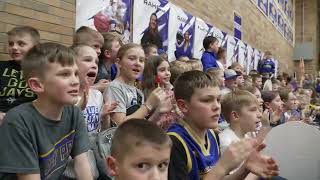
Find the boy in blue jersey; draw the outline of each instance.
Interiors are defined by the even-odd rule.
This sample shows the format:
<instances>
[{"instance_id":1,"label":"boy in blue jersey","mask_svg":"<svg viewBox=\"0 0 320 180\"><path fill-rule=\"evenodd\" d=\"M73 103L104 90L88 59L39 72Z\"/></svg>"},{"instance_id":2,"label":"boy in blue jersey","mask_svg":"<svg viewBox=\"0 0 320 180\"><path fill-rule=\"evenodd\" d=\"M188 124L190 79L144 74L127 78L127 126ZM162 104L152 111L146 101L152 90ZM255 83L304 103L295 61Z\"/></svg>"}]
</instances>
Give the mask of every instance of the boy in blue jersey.
<instances>
[{"instance_id":1,"label":"boy in blue jersey","mask_svg":"<svg viewBox=\"0 0 320 180\"><path fill-rule=\"evenodd\" d=\"M207 36L203 41L203 46L205 50L203 54L202 55L201 60L203 67L203 69L204 73L207 69L212 68L219 68L219 66L217 62L217 56L216 56L218 52L219 48L219 42L217 38L212 36Z\"/></svg>"},{"instance_id":2,"label":"boy in blue jersey","mask_svg":"<svg viewBox=\"0 0 320 180\"><path fill-rule=\"evenodd\" d=\"M221 109L220 102L220 93L218 83L213 80L206 74L200 71L190 71L181 75L176 81L174 91L178 106L184 115L184 119L179 121L171 126L168 131L173 143L171 154L169 169L169 179L180 180L191 179L189 180L208 179L224 179L227 174L236 167L244 160L248 161L234 174L227 176L228 179L244 179L250 171L266 177L270 177L277 173L278 168L274 161L269 159L264 159L254 147L258 146L260 150L263 146L258 145L256 140L252 139L243 139L226 149L224 153L220 158L219 141L213 130L217 127Z\"/></svg>"},{"instance_id":3,"label":"boy in blue jersey","mask_svg":"<svg viewBox=\"0 0 320 180\"><path fill-rule=\"evenodd\" d=\"M89 140L84 120L79 108L72 105L78 101L79 85L78 68L75 61L73 51L66 47L55 43L46 43L37 45L30 50L22 63L22 69L26 80L31 90L37 94L37 99L32 102L22 104L8 111L4 119L4 123L0 128L0 141L2 144L0 147L0 179L15 179L32 180L49 179L51 180L60 179L70 155L73 157L75 162L74 167L77 179L83 179L88 180L92 179L88 158L86 153L89 147Z\"/></svg>"}]
</instances>

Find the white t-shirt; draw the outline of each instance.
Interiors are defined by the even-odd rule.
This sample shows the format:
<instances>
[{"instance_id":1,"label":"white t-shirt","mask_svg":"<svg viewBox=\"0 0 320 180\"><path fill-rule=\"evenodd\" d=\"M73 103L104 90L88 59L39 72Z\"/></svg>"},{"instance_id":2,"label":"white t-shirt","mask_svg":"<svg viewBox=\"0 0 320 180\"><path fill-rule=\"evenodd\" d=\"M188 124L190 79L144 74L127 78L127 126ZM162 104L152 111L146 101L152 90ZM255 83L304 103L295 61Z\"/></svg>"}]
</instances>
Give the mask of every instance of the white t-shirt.
<instances>
[{"instance_id":1,"label":"white t-shirt","mask_svg":"<svg viewBox=\"0 0 320 180\"><path fill-rule=\"evenodd\" d=\"M85 118L86 123L87 127L87 132L88 130L89 135L93 133L97 133L98 131L101 127L101 123L100 114L102 109L103 103L103 97L101 92L95 89L91 88L90 87L88 97L88 101L85 109L82 111Z\"/></svg>"},{"instance_id":2,"label":"white t-shirt","mask_svg":"<svg viewBox=\"0 0 320 180\"><path fill-rule=\"evenodd\" d=\"M226 148L231 144L234 142L236 142L240 141L240 139L234 132L230 127L228 127L219 134L220 145L220 149L222 153L223 153Z\"/></svg>"}]
</instances>

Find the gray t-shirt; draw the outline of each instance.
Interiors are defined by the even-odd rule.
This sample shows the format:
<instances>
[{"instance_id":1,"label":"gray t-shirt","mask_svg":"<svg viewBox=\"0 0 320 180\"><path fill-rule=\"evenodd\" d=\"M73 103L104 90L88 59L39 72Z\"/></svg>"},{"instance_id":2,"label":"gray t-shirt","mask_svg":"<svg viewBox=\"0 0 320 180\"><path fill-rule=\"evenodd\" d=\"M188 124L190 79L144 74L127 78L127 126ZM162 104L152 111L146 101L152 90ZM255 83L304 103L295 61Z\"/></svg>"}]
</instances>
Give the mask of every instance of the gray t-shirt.
<instances>
[{"instance_id":1,"label":"gray t-shirt","mask_svg":"<svg viewBox=\"0 0 320 180\"><path fill-rule=\"evenodd\" d=\"M59 179L65 168L67 160L70 155L74 157L87 151L89 147L89 143L88 134L86 129L85 122L79 108L72 106L65 106L63 110L62 116L60 121L55 121L48 119L40 114L31 103L26 103L9 110L4 119L4 123L0 128L0 140L1 144L0 149L0 173L6 174L9 173L13 174L20 173L40 173L42 179Z\"/></svg>"},{"instance_id":2,"label":"gray t-shirt","mask_svg":"<svg viewBox=\"0 0 320 180\"><path fill-rule=\"evenodd\" d=\"M128 85L117 80L113 80L110 84L106 89L104 92L104 98L111 102L113 101L117 101L120 103L119 104L116 109L111 112L123 113L127 114L127 109L133 106L138 104L138 96L137 94L138 92L141 98L141 102L144 102L144 96L141 90L140 90L133 86Z\"/></svg>"}]
</instances>

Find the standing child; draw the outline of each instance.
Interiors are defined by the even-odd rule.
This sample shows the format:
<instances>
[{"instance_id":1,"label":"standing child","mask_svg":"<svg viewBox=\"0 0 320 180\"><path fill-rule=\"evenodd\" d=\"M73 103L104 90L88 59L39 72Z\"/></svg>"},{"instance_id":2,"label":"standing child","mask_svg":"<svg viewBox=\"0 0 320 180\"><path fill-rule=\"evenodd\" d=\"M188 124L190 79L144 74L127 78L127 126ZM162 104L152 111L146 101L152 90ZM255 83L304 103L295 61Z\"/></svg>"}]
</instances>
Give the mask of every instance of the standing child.
<instances>
[{"instance_id":1,"label":"standing child","mask_svg":"<svg viewBox=\"0 0 320 180\"><path fill-rule=\"evenodd\" d=\"M137 44L131 43L132 44L127 44L121 47L118 53L117 58L117 66L119 67L120 73L118 77L113 81L110 84L106 89L104 93L104 97L111 101L115 101L119 102L117 108L111 112L110 116L112 121L115 125L119 125L129 119L135 118L142 119L146 117L154 108L156 108L160 100L160 99L164 97L164 92L159 87L152 92L144 103L144 96L142 92L134 86L136 80L142 73L144 69L145 57L144 52L141 46Z\"/></svg>"},{"instance_id":2,"label":"standing child","mask_svg":"<svg viewBox=\"0 0 320 180\"><path fill-rule=\"evenodd\" d=\"M25 102L29 102L35 99L36 97L35 95L28 86L27 83L23 77L23 74L21 68L21 63L27 53L34 45L38 44L40 40L40 36L38 31L32 27L28 26L19 26L21 27L16 27L7 32L8 38L8 52L12 60L8 61L0 61L0 75L1 73L0 82L0 125L5 114L8 110Z\"/></svg>"},{"instance_id":3,"label":"standing child","mask_svg":"<svg viewBox=\"0 0 320 180\"><path fill-rule=\"evenodd\" d=\"M75 161L74 167L77 179L92 179L90 169L86 153L89 147L89 141L83 118L79 108L72 106L78 101L79 85L78 68L75 61L73 52L65 46L53 43L44 43L36 46L30 50L22 64L22 69L29 86L37 95L37 99L32 102L23 104L10 110L5 117L3 126L0 127L0 140L3 144L0 148L0 172L13 174L18 176L18 179L36 180L45 179L59 179L64 171L69 156L71 155Z\"/></svg>"}]
</instances>

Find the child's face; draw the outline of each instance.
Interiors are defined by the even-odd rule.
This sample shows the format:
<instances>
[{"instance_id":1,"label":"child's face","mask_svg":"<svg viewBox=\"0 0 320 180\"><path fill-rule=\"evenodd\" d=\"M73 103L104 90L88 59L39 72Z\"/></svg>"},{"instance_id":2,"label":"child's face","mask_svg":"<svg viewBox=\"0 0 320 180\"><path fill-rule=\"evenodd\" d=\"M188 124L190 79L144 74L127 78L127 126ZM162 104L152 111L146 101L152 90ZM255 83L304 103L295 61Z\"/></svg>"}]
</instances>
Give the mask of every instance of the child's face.
<instances>
[{"instance_id":1,"label":"child's face","mask_svg":"<svg viewBox=\"0 0 320 180\"><path fill-rule=\"evenodd\" d=\"M117 55L117 54L121 46L120 42L118 40L114 40L113 42L112 40L111 54L110 53L111 57L110 55L111 61L112 59L114 64L115 59L116 61Z\"/></svg>"},{"instance_id":2,"label":"child's face","mask_svg":"<svg viewBox=\"0 0 320 180\"><path fill-rule=\"evenodd\" d=\"M95 51L98 57L101 53L101 49L102 45L98 39L92 39L90 40L85 44L93 48Z\"/></svg>"},{"instance_id":3,"label":"child's face","mask_svg":"<svg viewBox=\"0 0 320 180\"><path fill-rule=\"evenodd\" d=\"M278 91L279 89L279 85L277 84L272 84L272 91Z\"/></svg>"},{"instance_id":4,"label":"child's face","mask_svg":"<svg viewBox=\"0 0 320 180\"><path fill-rule=\"evenodd\" d=\"M262 116L259 105L255 103L253 103L248 106L246 106L242 107L239 113L239 122L241 129L242 133L244 134L248 132L255 132L257 128L258 128L261 121L261 116Z\"/></svg>"},{"instance_id":5,"label":"child's face","mask_svg":"<svg viewBox=\"0 0 320 180\"><path fill-rule=\"evenodd\" d=\"M98 64L98 58L96 53L94 49L88 46L84 46L86 47L82 47L80 51L79 49L79 54L77 58L77 64L79 68L79 77L81 81L89 80L88 81L89 85L92 86L94 83L98 71L98 67L97 62Z\"/></svg>"},{"instance_id":6,"label":"child's face","mask_svg":"<svg viewBox=\"0 0 320 180\"><path fill-rule=\"evenodd\" d=\"M148 143L146 145L142 145L134 147L132 151L128 151L121 162L116 162L117 170L115 170L115 176L114 174L116 180L167 180L168 172L168 167L170 159L170 154L171 148L166 145L164 146L155 145Z\"/></svg>"},{"instance_id":7,"label":"child's face","mask_svg":"<svg viewBox=\"0 0 320 180\"><path fill-rule=\"evenodd\" d=\"M217 53L219 49L219 41L218 40L216 41L212 43L211 43L209 48L212 50L213 50L214 53Z\"/></svg>"},{"instance_id":8,"label":"child's face","mask_svg":"<svg viewBox=\"0 0 320 180\"><path fill-rule=\"evenodd\" d=\"M135 47L130 49L126 51L126 53L118 63L120 70L120 76L130 81L134 81L143 73L145 57L143 49L140 47Z\"/></svg>"},{"instance_id":9,"label":"child's face","mask_svg":"<svg viewBox=\"0 0 320 180\"><path fill-rule=\"evenodd\" d=\"M255 87L259 88L257 89L262 89L262 78L256 78L254 83L255 85Z\"/></svg>"},{"instance_id":10,"label":"child's face","mask_svg":"<svg viewBox=\"0 0 320 180\"><path fill-rule=\"evenodd\" d=\"M236 80L237 82L238 87L239 86L243 86L244 84L244 79L242 75L238 76L237 76Z\"/></svg>"},{"instance_id":11,"label":"child's face","mask_svg":"<svg viewBox=\"0 0 320 180\"><path fill-rule=\"evenodd\" d=\"M151 47L148 54L148 57L154 56L158 56L158 53L156 48L155 47Z\"/></svg>"},{"instance_id":12,"label":"child's face","mask_svg":"<svg viewBox=\"0 0 320 180\"><path fill-rule=\"evenodd\" d=\"M225 80L223 71L220 71L219 75L218 73L218 79L221 87L224 87L225 85Z\"/></svg>"},{"instance_id":13,"label":"child's face","mask_svg":"<svg viewBox=\"0 0 320 180\"><path fill-rule=\"evenodd\" d=\"M263 102L264 102L261 96L261 94L260 90L256 89L255 93L254 94L257 99L259 103L261 109L263 106Z\"/></svg>"},{"instance_id":14,"label":"child's face","mask_svg":"<svg viewBox=\"0 0 320 180\"><path fill-rule=\"evenodd\" d=\"M274 111L280 111L278 110L282 111L283 110L283 106L284 104L279 95L277 95L269 104L269 108L270 108Z\"/></svg>"},{"instance_id":15,"label":"child's face","mask_svg":"<svg viewBox=\"0 0 320 180\"><path fill-rule=\"evenodd\" d=\"M43 92L39 92L46 98L53 103L63 105L69 105L74 104L78 101L79 85L78 66L75 64L71 66L61 66L61 64L57 63L51 63L47 65L47 69L45 72L45 76L40 81L43 87Z\"/></svg>"},{"instance_id":16,"label":"child's face","mask_svg":"<svg viewBox=\"0 0 320 180\"><path fill-rule=\"evenodd\" d=\"M218 122L220 115L221 110L220 97L220 92L219 87L206 87L201 89L197 88L195 89L193 94L191 97L190 102L186 102L186 110L183 110L186 117L195 127L201 130L204 130L210 128L214 129L218 126Z\"/></svg>"},{"instance_id":17,"label":"child's face","mask_svg":"<svg viewBox=\"0 0 320 180\"><path fill-rule=\"evenodd\" d=\"M16 61L21 61L25 56L28 51L35 45L33 39L30 34L25 33L21 35L11 36L8 37L8 52L11 58Z\"/></svg>"},{"instance_id":18,"label":"child's face","mask_svg":"<svg viewBox=\"0 0 320 180\"><path fill-rule=\"evenodd\" d=\"M165 85L169 83L170 83L170 79L171 75L169 63L167 61L163 61L157 68L157 75L159 76L161 84Z\"/></svg>"},{"instance_id":19,"label":"child's face","mask_svg":"<svg viewBox=\"0 0 320 180\"><path fill-rule=\"evenodd\" d=\"M288 97L288 101L285 103L286 107L288 110L292 110L297 109L298 105L298 102L296 97L292 92L290 93L289 93Z\"/></svg>"}]
</instances>

